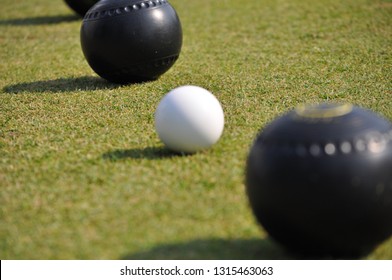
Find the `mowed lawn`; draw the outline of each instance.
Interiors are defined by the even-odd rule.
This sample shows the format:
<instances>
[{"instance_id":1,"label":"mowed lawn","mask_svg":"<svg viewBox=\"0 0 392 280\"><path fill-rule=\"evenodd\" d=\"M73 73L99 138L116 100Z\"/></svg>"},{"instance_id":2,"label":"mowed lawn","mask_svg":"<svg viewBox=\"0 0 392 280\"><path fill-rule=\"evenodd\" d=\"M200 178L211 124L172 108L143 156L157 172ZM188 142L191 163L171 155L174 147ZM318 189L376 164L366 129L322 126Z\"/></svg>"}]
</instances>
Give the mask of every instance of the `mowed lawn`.
<instances>
[{"instance_id":1,"label":"mowed lawn","mask_svg":"<svg viewBox=\"0 0 392 280\"><path fill-rule=\"evenodd\" d=\"M101 79L90 69L82 54L79 37L81 21L61 0L2 0L0 14L0 259L296 259L274 243L255 221L245 195L244 174L246 157L255 135L271 120L301 103L332 101L350 102L373 110L392 120L392 0L224 0L170 1L177 11L182 23L184 40L181 56L175 65L157 81L120 86ZM175 155L164 148L154 129L154 111L163 95L175 87L188 84L198 85L212 91L221 102L225 112L225 129L221 139L212 149L189 156ZM388 239L365 258L372 259L392 259L392 239Z\"/></svg>"}]
</instances>

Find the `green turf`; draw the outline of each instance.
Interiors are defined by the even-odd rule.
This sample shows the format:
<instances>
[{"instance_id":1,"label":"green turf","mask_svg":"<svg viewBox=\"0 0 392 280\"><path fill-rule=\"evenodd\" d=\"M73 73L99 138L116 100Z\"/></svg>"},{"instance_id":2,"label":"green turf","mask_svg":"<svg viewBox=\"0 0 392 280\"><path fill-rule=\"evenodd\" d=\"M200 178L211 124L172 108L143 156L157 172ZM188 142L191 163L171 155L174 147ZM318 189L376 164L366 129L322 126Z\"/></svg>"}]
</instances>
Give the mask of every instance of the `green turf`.
<instances>
[{"instance_id":1,"label":"green turf","mask_svg":"<svg viewBox=\"0 0 392 280\"><path fill-rule=\"evenodd\" d=\"M183 48L180 58L173 68L158 80L150 83L121 86L110 84L97 77L87 64L81 51L79 39L80 19L73 14L61 0L2 0L0 18L0 259L9 259L289 259L294 258L272 242L254 220L244 193L244 164L248 150L258 130L275 117L300 103L330 100L351 102L374 110L392 120L392 0L369 0L223 0L171 1L182 21L184 35ZM161 97L172 88L187 84L199 85L213 91L224 107L226 121L224 135L213 149L190 156L175 156L163 148L154 130L154 111ZM392 259L392 238L366 257L370 259Z\"/></svg>"}]
</instances>

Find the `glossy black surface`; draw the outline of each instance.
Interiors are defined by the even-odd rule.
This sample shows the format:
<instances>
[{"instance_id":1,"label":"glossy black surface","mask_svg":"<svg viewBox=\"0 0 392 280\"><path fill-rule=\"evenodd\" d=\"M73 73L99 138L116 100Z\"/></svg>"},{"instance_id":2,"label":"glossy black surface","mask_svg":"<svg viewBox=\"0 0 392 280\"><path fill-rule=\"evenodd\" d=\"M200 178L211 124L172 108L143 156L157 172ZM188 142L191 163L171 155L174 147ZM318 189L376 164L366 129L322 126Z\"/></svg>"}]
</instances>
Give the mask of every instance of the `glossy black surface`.
<instances>
[{"instance_id":1,"label":"glossy black surface","mask_svg":"<svg viewBox=\"0 0 392 280\"><path fill-rule=\"evenodd\" d=\"M143 1L127 0L103 0L98 3L85 15L81 29L81 43L83 52L89 64L96 73L107 80L118 83L128 83L154 80L171 68L180 55L182 44L182 33L181 24L175 9L165 0Z\"/></svg>"},{"instance_id":2,"label":"glossy black surface","mask_svg":"<svg viewBox=\"0 0 392 280\"><path fill-rule=\"evenodd\" d=\"M90 8L100 0L64 0L70 8L83 17Z\"/></svg>"},{"instance_id":3,"label":"glossy black surface","mask_svg":"<svg viewBox=\"0 0 392 280\"><path fill-rule=\"evenodd\" d=\"M354 107L341 116L322 116L318 117L303 115L294 110L278 118L270 124L259 134L250 151L247 162L246 177L247 195L256 218L272 237L292 251L315 256L341 258L355 258L366 254L392 234L392 123L369 111Z\"/></svg>"}]
</instances>

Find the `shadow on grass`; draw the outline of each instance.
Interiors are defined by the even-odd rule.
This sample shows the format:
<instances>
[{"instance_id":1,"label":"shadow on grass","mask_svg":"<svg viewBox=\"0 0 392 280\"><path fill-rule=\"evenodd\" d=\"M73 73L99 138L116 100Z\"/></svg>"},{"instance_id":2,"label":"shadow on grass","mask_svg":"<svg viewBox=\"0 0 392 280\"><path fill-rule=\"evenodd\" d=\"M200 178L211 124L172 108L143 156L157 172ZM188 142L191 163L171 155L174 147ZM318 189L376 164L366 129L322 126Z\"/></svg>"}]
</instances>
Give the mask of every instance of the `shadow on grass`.
<instances>
[{"instance_id":1,"label":"shadow on grass","mask_svg":"<svg viewBox=\"0 0 392 280\"><path fill-rule=\"evenodd\" d=\"M200 240L193 240L188 242L158 246L150 250L126 255L120 258L126 260L210 260L258 260L262 259L275 260L287 260L294 259L294 256L289 253L269 239L212 239L204 239Z\"/></svg>"},{"instance_id":2,"label":"shadow on grass","mask_svg":"<svg viewBox=\"0 0 392 280\"><path fill-rule=\"evenodd\" d=\"M178 157L183 156L189 156L185 154L176 153L164 147L148 147L146 148L141 148L122 150L121 149L112 151L105 153L102 157L107 160L116 161L126 159L145 159L154 160L161 159Z\"/></svg>"},{"instance_id":3,"label":"shadow on grass","mask_svg":"<svg viewBox=\"0 0 392 280\"><path fill-rule=\"evenodd\" d=\"M12 94L25 93L41 93L46 92L57 93L77 91L87 91L105 89L111 89L116 88L122 86L120 85L111 83L99 77L83 76L85 77L71 78L61 78L52 80L48 80L31 82L9 85L3 88L4 92Z\"/></svg>"},{"instance_id":4,"label":"shadow on grass","mask_svg":"<svg viewBox=\"0 0 392 280\"><path fill-rule=\"evenodd\" d=\"M55 16L44 16L25 18L8 19L4 20L0 20L0 25L5 25L24 26L40 25L53 24L57 24L66 22L81 21L81 17L76 15L59 15Z\"/></svg>"}]
</instances>

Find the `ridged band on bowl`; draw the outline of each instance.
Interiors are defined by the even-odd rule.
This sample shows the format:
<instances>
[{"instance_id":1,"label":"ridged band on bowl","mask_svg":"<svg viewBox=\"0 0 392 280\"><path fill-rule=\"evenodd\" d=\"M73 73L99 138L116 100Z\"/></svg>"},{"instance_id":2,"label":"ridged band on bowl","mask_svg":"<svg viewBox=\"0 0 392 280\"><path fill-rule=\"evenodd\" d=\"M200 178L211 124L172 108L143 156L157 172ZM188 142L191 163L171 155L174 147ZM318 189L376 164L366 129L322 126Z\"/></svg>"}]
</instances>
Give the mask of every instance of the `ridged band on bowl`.
<instances>
[{"instance_id":1,"label":"ridged band on bowl","mask_svg":"<svg viewBox=\"0 0 392 280\"><path fill-rule=\"evenodd\" d=\"M126 6L113 8L105 10L89 10L86 14L83 20L83 21L98 20L104 18L116 16L147 9L169 4L167 0L151 0L147 1L141 1L141 2Z\"/></svg>"}]
</instances>

